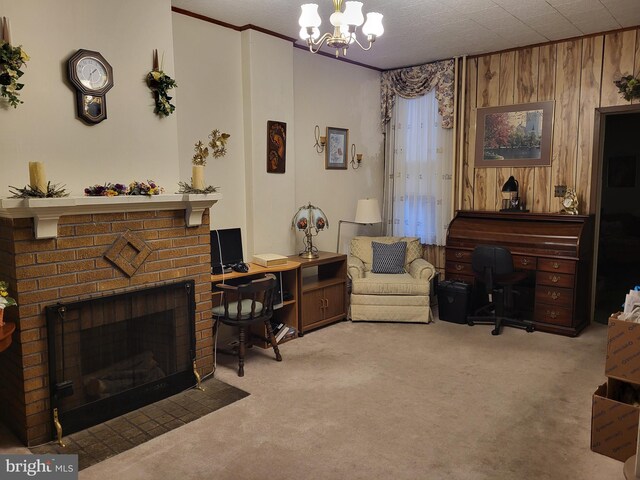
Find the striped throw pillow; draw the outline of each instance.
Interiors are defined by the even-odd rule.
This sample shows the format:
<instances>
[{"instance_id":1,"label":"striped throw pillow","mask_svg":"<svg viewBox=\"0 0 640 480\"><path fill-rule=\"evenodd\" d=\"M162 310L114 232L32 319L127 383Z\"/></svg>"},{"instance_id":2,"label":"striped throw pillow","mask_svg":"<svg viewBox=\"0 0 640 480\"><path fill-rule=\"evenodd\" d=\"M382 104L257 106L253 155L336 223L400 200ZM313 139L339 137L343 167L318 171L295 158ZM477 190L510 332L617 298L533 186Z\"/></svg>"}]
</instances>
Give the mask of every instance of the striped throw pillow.
<instances>
[{"instance_id":1,"label":"striped throw pillow","mask_svg":"<svg viewBox=\"0 0 640 480\"><path fill-rule=\"evenodd\" d=\"M372 268L372 273L380 273L397 274L404 273L404 265L406 250L406 242L398 242L390 244L386 244L377 242L372 242L373 257Z\"/></svg>"}]
</instances>

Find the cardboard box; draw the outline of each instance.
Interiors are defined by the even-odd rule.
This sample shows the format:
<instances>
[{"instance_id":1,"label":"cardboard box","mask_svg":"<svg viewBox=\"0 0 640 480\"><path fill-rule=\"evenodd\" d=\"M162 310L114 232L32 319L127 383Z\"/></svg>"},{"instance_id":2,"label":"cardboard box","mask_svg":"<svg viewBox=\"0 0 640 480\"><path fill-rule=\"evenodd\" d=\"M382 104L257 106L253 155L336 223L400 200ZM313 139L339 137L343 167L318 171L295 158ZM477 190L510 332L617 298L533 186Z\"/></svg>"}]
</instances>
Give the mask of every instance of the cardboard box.
<instances>
[{"instance_id":1,"label":"cardboard box","mask_svg":"<svg viewBox=\"0 0 640 480\"><path fill-rule=\"evenodd\" d=\"M255 263L264 267L270 267L287 263L287 257L277 254L267 253L265 254L258 254L254 255L253 259L253 263Z\"/></svg>"},{"instance_id":2,"label":"cardboard box","mask_svg":"<svg viewBox=\"0 0 640 480\"><path fill-rule=\"evenodd\" d=\"M623 462L636 453L636 446L640 408L620 402L615 399L623 382L615 379L609 379L607 383L600 386L593 395L592 408L591 443L591 450Z\"/></svg>"},{"instance_id":3,"label":"cardboard box","mask_svg":"<svg viewBox=\"0 0 640 480\"><path fill-rule=\"evenodd\" d=\"M605 375L610 378L613 378L636 384L640 384L640 324L617 319L618 314L614 314L609 319L607 353L605 365Z\"/></svg>"}]
</instances>

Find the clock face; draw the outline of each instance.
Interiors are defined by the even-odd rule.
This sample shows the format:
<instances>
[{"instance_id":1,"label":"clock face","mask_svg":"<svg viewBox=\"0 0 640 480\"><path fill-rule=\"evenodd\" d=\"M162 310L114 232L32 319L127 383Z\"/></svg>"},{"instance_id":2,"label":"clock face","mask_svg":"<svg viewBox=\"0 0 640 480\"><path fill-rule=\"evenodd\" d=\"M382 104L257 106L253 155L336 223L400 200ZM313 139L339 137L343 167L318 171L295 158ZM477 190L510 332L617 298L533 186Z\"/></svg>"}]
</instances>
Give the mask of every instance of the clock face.
<instances>
[{"instance_id":1,"label":"clock face","mask_svg":"<svg viewBox=\"0 0 640 480\"><path fill-rule=\"evenodd\" d=\"M563 201L563 205L565 208L569 208L571 207L573 203L573 199L570 197L566 197Z\"/></svg>"},{"instance_id":2,"label":"clock face","mask_svg":"<svg viewBox=\"0 0 640 480\"><path fill-rule=\"evenodd\" d=\"M105 86L108 81L108 75L106 67L98 60L93 57L84 57L77 62L76 69L76 73L79 80L87 89L96 90L100 89Z\"/></svg>"}]
</instances>

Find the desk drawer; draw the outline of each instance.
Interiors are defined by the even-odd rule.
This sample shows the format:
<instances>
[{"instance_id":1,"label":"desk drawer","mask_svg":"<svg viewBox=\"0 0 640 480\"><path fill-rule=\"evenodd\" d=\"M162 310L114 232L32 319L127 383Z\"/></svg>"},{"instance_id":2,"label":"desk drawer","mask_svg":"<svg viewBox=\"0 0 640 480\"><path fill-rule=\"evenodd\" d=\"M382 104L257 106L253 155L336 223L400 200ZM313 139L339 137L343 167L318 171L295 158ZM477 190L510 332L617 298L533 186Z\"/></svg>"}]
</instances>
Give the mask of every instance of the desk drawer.
<instances>
[{"instance_id":1,"label":"desk drawer","mask_svg":"<svg viewBox=\"0 0 640 480\"><path fill-rule=\"evenodd\" d=\"M543 303L549 305L570 308L573 306L573 296L574 292L573 289L560 288L553 286L537 285L535 293L536 299L536 303Z\"/></svg>"},{"instance_id":2,"label":"desk drawer","mask_svg":"<svg viewBox=\"0 0 640 480\"><path fill-rule=\"evenodd\" d=\"M570 288L574 288L574 275L570 275L566 274L542 271L538 270L536 274L536 281L537 285L545 285L557 287Z\"/></svg>"},{"instance_id":3,"label":"desk drawer","mask_svg":"<svg viewBox=\"0 0 640 480\"><path fill-rule=\"evenodd\" d=\"M570 327L572 324L572 309L547 304L537 303L535 308L534 319L537 322Z\"/></svg>"},{"instance_id":4,"label":"desk drawer","mask_svg":"<svg viewBox=\"0 0 640 480\"><path fill-rule=\"evenodd\" d=\"M513 265L516 270L536 270L537 262L536 257L521 255L513 255Z\"/></svg>"},{"instance_id":5,"label":"desk drawer","mask_svg":"<svg viewBox=\"0 0 640 480\"><path fill-rule=\"evenodd\" d=\"M471 264L462 262L446 261L445 268L446 272L450 272L454 274L460 274L473 276L474 275Z\"/></svg>"},{"instance_id":6,"label":"desk drawer","mask_svg":"<svg viewBox=\"0 0 640 480\"><path fill-rule=\"evenodd\" d=\"M472 251L468 250L464 250L446 249L446 260L454 262L460 262L471 263Z\"/></svg>"},{"instance_id":7,"label":"desk drawer","mask_svg":"<svg viewBox=\"0 0 640 480\"><path fill-rule=\"evenodd\" d=\"M576 265L576 261L566 260L559 260L547 258L539 258L538 261L538 269L543 271L564 273L571 274L575 274Z\"/></svg>"}]
</instances>

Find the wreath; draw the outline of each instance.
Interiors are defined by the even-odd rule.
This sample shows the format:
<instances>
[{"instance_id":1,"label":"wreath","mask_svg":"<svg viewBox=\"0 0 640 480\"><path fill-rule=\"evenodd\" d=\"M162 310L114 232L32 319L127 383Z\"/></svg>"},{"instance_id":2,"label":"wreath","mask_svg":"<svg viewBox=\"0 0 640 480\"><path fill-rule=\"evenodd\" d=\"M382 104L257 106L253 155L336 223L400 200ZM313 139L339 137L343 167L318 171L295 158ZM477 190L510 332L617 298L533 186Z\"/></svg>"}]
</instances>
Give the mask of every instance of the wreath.
<instances>
[{"instance_id":1,"label":"wreath","mask_svg":"<svg viewBox=\"0 0 640 480\"><path fill-rule=\"evenodd\" d=\"M625 100L630 101L635 98L640 98L640 80L636 78L631 75L627 75L616 81L613 82L617 87Z\"/></svg>"}]
</instances>

